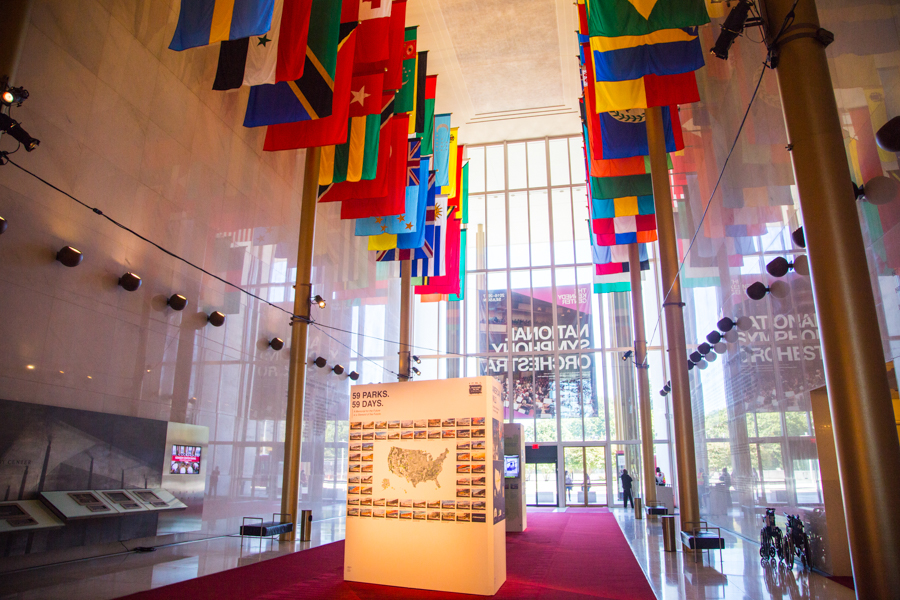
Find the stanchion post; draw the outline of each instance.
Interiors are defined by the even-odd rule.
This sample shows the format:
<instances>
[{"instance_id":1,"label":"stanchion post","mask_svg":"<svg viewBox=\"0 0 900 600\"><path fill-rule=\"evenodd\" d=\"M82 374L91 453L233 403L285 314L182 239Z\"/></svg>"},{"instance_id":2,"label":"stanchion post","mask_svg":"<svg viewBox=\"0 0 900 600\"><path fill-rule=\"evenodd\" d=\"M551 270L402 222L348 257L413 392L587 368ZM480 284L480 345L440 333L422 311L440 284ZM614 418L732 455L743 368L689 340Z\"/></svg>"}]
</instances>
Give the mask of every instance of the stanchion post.
<instances>
[{"instance_id":1,"label":"stanchion post","mask_svg":"<svg viewBox=\"0 0 900 600\"><path fill-rule=\"evenodd\" d=\"M403 382L410 380L410 329L411 307L411 272L412 260L403 260L401 263L401 289L399 347L399 372L398 381Z\"/></svg>"}]
</instances>

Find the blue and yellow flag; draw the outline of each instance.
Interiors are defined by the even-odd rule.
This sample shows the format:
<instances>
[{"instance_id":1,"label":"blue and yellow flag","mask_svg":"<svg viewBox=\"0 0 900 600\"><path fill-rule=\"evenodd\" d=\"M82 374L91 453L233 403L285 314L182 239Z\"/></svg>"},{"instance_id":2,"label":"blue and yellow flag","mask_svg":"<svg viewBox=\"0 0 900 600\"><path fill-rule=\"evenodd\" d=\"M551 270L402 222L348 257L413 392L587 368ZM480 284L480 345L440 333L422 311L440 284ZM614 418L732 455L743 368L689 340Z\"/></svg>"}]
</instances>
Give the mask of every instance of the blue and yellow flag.
<instances>
[{"instance_id":1,"label":"blue and yellow flag","mask_svg":"<svg viewBox=\"0 0 900 600\"><path fill-rule=\"evenodd\" d=\"M640 36L602 37L590 37L590 44L595 72L595 81L604 82L634 80L649 74L660 75L672 75L696 70L704 66L704 58L696 26L682 29L667 29Z\"/></svg>"},{"instance_id":2,"label":"blue and yellow flag","mask_svg":"<svg viewBox=\"0 0 900 600\"><path fill-rule=\"evenodd\" d=\"M270 30L273 14L275 0L182 0L176 30L168 49L179 51L227 40L233 40L264 34Z\"/></svg>"}]
</instances>

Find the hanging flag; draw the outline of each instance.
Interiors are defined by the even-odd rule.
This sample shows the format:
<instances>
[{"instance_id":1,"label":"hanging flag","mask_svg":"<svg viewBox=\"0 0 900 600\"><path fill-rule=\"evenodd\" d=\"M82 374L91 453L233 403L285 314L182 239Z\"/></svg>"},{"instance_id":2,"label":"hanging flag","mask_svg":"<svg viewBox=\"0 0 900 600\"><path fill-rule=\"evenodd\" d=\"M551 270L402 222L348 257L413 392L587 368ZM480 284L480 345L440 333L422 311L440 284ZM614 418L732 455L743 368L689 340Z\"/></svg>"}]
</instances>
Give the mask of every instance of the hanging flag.
<instances>
[{"instance_id":1,"label":"hanging flag","mask_svg":"<svg viewBox=\"0 0 900 600\"><path fill-rule=\"evenodd\" d=\"M393 129L393 95L386 95L382 94L382 111L380 117L380 129L379 134L376 176L370 180L335 182L329 185L319 186L318 201L323 202L342 201L362 197L377 197L384 196L387 192L387 166L390 160Z\"/></svg>"},{"instance_id":2,"label":"hanging flag","mask_svg":"<svg viewBox=\"0 0 900 600\"><path fill-rule=\"evenodd\" d=\"M244 123L245 128L318 119L331 115L333 106L338 52L339 47L346 43L357 22L340 23L340 0L313 0L309 22L316 25L309 28L304 69L300 79L256 86L251 87ZM352 66L352 55L349 60Z\"/></svg>"},{"instance_id":3,"label":"hanging flag","mask_svg":"<svg viewBox=\"0 0 900 600\"><path fill-rule=\"evenodd\" d=\"M403 80L403 63L405 54L405 19L407 7L407 0L395 0L392 4L389 45L389 55L387 67L385 74L385 90L397 91L401 89Z\"/></svg>"},{"instance_id":4,"label":"hanging flag","mask_svg":"<svg viewBox=\"0 0 900 600\"><path fill-rule=\"evenodd\" d=\"M418 181L421 161L419 156L420 140L416 138L408 140L407 171L407 184L405 188L405 209L402 214L395 216L379 216L356 220L355 229L355 236L380 236L386 234L415 233L417 224L419 188ZM386 247L372 247L371 240L369 250L381 250L396 247L396 237L394 237L393 244ZM410 183L409 179L414 179L414 183Z\"/></svg>"},{"instance_id":5,"label":"hanging flag","mask_svg":"<svg viewBox=\"0 0 900 600\"><path fill-rule=\"evenodd\" d=\"M664 29L642 36L590 37L590 47L594 68L595 81L600 82L624 81L637 79L649 74L662 75L671 75L694 71L704 66L704 58L696 26L682 29Z\"/></svg>"},{"instance_id":6,"label":"hanging flag","mask_svg":"<svg viewBox=\"0 0 900 600\"><path fill-rule=\"evenodd\" d=\"M264 34L271 29L274 7L274 0L182 0L180 8L178 22L169 49L178 51L211 44L225 40L233 40Z\"/></svg>"},{"instance_id":7,"label":"hanging flag","mask_svg":"<svg viewBox=\"0 0 900 600\"><path fill-rule=\"evenodd\" d=\"M427 51L422 52L418 52L416 80L415 87L415 105L413 110L410 115L409 132L410 135L417 134L424 135L424 131L425 115L424 111L427 74Z\"/></svg>"},{"instance_id":8,"label":"hanging flag","mask_svg":"<svg viewBox=\"0 0 900 600\"><path fill-rule=\"evenodd\" d=\"M448 218L446 226L445 243L444 275L429 277L426 283L415 287L414 292L419 295L428 294L458 294L460 290L460 272L459 268L461 247L461 220L456 218Z\"/></svg>"},{"instance_id":9,"label":"hanging flag","mask_svg":"<svg viewBox=\"0 0 900 600\"><path fill-rule=\"evenodd\" d=\"M650 215L655 214L655 209L654 200L652 195L644 196L633 196L605 199L592 199L591 204L591 219L600 219L641 215Z\"/></svg>"},{"instance_id":10,"label":"hanging flag","mask_svg":"<svg viewBox=\"0 0 900 600\"><path fill-rule=\"evenodd\" d=\"M603 178L591 177L591 197L595 199L614 198L632 196L645 196L653 194L651 177L648 173L644 175L635 175L619 177L607 177Z\"/></svg>"},{"instance_id":11,"label":"hanging flag","mask_svg":"<svg viewBox=\"0 0 900 600\"><path fill-rule=\"evenodd\" d=\"M390 54L389 44L392 8L392 2L388 0L359 0L358 13L359 26L356 53L354 64L354 74L384 73L387 67ZM352 3L354 0L345 0L345 3Z\"/></svg>"},{"instance_id":12,"label":"hanging flag","mask_svg":"<svg viewBox=\"0 0 900 600\"><path fill-rule=\"evenodd\" d=\"M422 154L426 156L431 156L434 152L434 107L435 103L437 75L426 76L425 97L424 102L422 140ZM417 111L417 119L419 114Z\"/></svg>"},{"instance_id":13,"label":"hanging flag","mask_svg":"<svg viewBox=\"0 0 900 600\"><path fill-rule=\"evenodd\" d=\"M710 22L704 0L588 0L587 7L590 36L618 37L623 36L641 36L663 29L680 28L703 25Z\"/></svg>"},{"instance_id":14,"label":"hanging flag","mask_svg":"<svg viewBox=\"0 0 900 600\"><path fill-rule=\"evenodd\" d=\"M331 112L328 116L313 120L307 120L270 125L267 129L263 150L274 151L304 147L314 147L346 143L348 137L349 111L352 83L352 60L355 47L355 32L351 32L341 46L333 97L334 104ZM276 86L259 86L251 89L251 100L253 89ZM250 108L248 104L248 116Z\"/></svg>"},{"instance_id":15,"label":"hanging flag","mask_svg":"<svg viewBox=\"0 0 900 600\"><path fill-rule=\"evenodd\" d=\"M451 179L454 183L453 187L457 193L448 198L448 206L458 209L454 213L454 218L460 219L462 217L461 210L462 169L465 146L458 146L456 150L456 167L455 172L451 172Z\"/></svg>"},{"instance_id":16,"label":"hanging flag","mask_svg":"<svg viewBox=\"0 0 900 600\"><path fill-rule=\"evenodd\" d=\"M596 237L597 244L601 246L614 246L635 243L649 243L657 240L656 221L655 214L635 215L610 218L592 219L592 229Z\"/></svg>"},{"instance_id":17,"label":"hanging flag","mask_svg":"<svg viewBox=\"0 0 900 600\"><path fill-rule=\"evenodd\" d=\"M381 115L379 114L383 74L354 76L350 89L351 99L349 106L349 134L346 143L322 147L320 165L319 185L348 181L354 182L364 179L373 179L377 173L377 161ZM367 89L374 92L368 94Z\"/></svg>"},{"instance_id":18,"label":"hanging flag","mask_svg":"<svg viewBox=\"0 0 900 600\"><path fill-rule=\"evenodd\" d=\"M458 127L452 127L450 130L449 142L450 140L448 156L448 182L440 191L441 194L449 197L453 197L457 195L456 181L452 175L461 167L461 161L458 161Z\"/></svg>"},{"instance_id":19,"label":"hanging flag","mask_svg":"<svg viewBox=\"0 0 900 600\"><path fill-rule=\"evenodd\" d=\"M672 75L649 75L632 80L609 82L594 82L595 90L595 110L599 113L617 110L688 104L700 101L695 72L691 72Z\"/></svg>"},{"instance_id":20,"label":"hanging flag","mask_svg":"<svg viewBox=\"0 0 900 600\"><path fill-rule=\"evenodd\" d=\"M425 238L426 223L429 206L434 207L434 187L429 188L430 158L421 158L418 176L418 190L416 224L415 230L408 233L398 235L396 247L400 249L417 249L423 246Z\"/></svg>"},{"instance_id":21,"label":"hanging flag","mask_svg":"<svg viewBox=\"0 0 900 600\"><path fill-rule=\"evenodd\" d=\"M605 265L611 263L629 263L629 245L607 246L603 246L592 244L593 260L593 265ZM647 246L644 242L639 245L639 262L642 263L642 270L644 269L643 263L647 262L649 268L649 261Z\"/></svg>"},{"instance_id":22,"label":"hanging flag","mask_svg":"<svg viewBox=\"0 0 900 600\"><path fill-rule=\"evenodd\" d=\"M399 215L405 212L406 204L405 186L406 182L406 161L408 145L408 140L405 128L407 124L405 115L396 115L392 120L392 130L389 151L390 156L385 169L384 181L385 193L379 196L370 196L355 195L351 198L343 200L341 204L341 219L356 219L377 216ZM362 186L368 182L361 181L354 183L335 184L342 186ZM379 162L379 171L383 168Z\"/></svg>"},{"instance_id":23,"label":"hanging flag","mask_svg":"<svg viewBox=\"0 0 900 600\"><path fill-rule=\"evenodd\" d=\"M413 112L415 105L415 88L417 76L417 62L418 58L417 49L417 26L414 26L405 28L403 52L402 75L401 86L396 96L395 109L397 113Z\"/></svg>"},{"instance_id":24,"label":"hanging flag","mask_svg":"<svg viewBox=\"0 0 900 600\"><path fill-rule=\"evenodd\" d=\"M451 114L434 115L434 155L436 175L436 185L441 187L448 186L451 179L450 173L451 127Z\"/></svg>"},{"instance_id":25,"label":"hanging flag","mask_svg":"<svg viewBox=\"0 0 900 600\"><path fill-rule=\"evenodd\" d=\"M300 79L305 63L305 52L312 0L276 0L270 32L261 36L221 42L217 70L213 90L237 89L243 85L249 86Z\"/></svg>"},{"instance_id":26,"label":"hanging flag","mask_svg":"<svg viewBox=\"0 0 900 600\"><path fill-rule=\"evenodd\" d=\"M469 221L468 206L468 172L469 166L466 164L462 167L460 184L461 188L460 194L461 198L461 223L462 227L460 245L460 263L459 267L460 277L460 287L458 293L450 295L449 301L461 301L465 299L466 274L466 259L468 238L467 233L467 229Z\"/></svg>"},{"instance_id":27,"label":"hanging flag","mask_svg":"<svg viewBox=\"0 0 900 600\"><path fill-rule=\"evenodd\" d=\"M600 138L602 149L602 155L598 156L592 154L592 158L615 159L649 155L645 109L633 109L625 111L615 111L599 114L600 126ZM681 127L678 117L677 107L662 107L663 125L667 153L683 150L684 146Z\"/></svg>"},{"instance_id":28,"label":"hanging flag","mask_svg":"<svg viewBox=\"0 0 900 600\"><path fill-rule=\"evenodd\" d=\"M425 244L422 248L415 251L415 259L412 263L412 277L434 277L444 275L446 267L445 262L447 214L448 210L445 197L435 196L434 209L429 209L433 216L426 218L426 227ZM433 188L433 172L429 177L429 188Z\"/></svg>"}]
</instances>

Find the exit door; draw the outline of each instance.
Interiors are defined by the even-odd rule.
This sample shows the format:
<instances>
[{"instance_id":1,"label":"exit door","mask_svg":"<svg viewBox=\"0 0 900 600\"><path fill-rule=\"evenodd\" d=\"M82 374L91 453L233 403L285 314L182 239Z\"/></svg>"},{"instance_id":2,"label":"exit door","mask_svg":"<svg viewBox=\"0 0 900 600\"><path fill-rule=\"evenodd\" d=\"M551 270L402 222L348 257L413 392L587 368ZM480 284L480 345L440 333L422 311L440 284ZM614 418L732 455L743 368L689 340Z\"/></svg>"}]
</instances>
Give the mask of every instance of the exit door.
<instances>
[{"instance_id":1,"label":"exit door","mask_svg":"<svg viewBox=\"0 0 900 600\"><path fill-rule=\"evenodd\" d=\"M564 451L565 463L565 503L569 506L596 506L607 505L606 447L565 447Z\"/></svg>"}]
</instances>

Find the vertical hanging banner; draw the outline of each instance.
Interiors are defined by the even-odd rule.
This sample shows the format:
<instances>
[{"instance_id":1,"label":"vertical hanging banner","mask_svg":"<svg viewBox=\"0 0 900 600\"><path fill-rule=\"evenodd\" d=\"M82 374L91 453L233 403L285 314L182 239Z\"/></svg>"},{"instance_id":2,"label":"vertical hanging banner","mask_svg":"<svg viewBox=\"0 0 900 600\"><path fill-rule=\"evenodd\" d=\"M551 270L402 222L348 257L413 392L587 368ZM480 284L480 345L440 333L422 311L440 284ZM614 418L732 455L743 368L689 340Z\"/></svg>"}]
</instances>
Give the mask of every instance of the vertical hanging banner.
<instances>
[{"instance_id":1,"label":"vertical hanging banner","mask_svg":"<svg viewBox=\"0 0 900 600\"><path fill-rule=\"evenodd\" d=\"M436 175L436 185L443 187L449 185L450 179L450 170L451 130L451 114L445 114L435 115L434 120L434 152Z\"/></svg>"}]
</instances>

